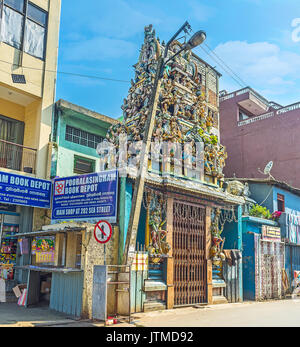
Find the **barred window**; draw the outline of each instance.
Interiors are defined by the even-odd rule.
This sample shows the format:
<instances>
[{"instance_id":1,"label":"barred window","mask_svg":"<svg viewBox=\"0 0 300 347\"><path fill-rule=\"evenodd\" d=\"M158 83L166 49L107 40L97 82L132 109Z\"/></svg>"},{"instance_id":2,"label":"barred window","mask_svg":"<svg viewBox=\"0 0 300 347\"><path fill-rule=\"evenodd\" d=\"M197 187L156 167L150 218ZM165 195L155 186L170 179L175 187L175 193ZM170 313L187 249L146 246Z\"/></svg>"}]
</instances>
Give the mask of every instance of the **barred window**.
<instances>
[{"instance_id":1,"label":"barred window","mask_svg":"<svg viewBox=\"0 0 300 347\"><path fill-rule=\"evenodd\" d=\"M82 175L83 174L87 174L95 172L95 160L93 160L86 158L80 157L75 155L74 158L74 173Z\"/></svg>"},{"instance_id":2,"label":"barred window","mask_svg":"<svg viewBox=\"0 0 300 347\"><path fill-rule=\"evenodd\" d=\"M66 125L66 132L65 137L66 141L72 142L84 146L96 149L98 144L104 140L104 138L98 135L93 134L71 126Z\"/></svg>"}]
</instances>

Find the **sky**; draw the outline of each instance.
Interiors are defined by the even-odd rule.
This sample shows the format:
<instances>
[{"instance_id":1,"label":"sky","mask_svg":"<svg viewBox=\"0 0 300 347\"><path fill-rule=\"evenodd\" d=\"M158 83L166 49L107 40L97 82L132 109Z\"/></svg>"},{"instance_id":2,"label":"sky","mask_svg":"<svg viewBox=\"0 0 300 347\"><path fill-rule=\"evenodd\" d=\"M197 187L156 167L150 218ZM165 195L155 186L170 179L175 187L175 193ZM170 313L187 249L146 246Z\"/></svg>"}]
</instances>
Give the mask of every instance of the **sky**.
<instances>
[{"instance_id":1,"label":"sky","mask_svg":"<svg viewBox=\"0 0 300 347\"><path fill-rule=\"evenodd\" d=\"M299 0L148 0L91 0L81 1L63 0L62 4L56 99L64 99L70 102L116 119L122 115L121 107L130 87L129 81L134 77L134 65L138 60L139 52L144 40L144 27L152 23L159 38L167 42L187 19L194 32L204 29L208 35L203 48L197 47L194 52L221 73L220 90L224 89L230 92L240 89L244 86L250 86L270 101L274 101L284 106L292 104L300 101L300 5ZM207 46L215 53L209 56ZM93 77L81 77L77 75L85 75ZM119 81L109 81L114 79Z\"/></svg>"}]
</instances>

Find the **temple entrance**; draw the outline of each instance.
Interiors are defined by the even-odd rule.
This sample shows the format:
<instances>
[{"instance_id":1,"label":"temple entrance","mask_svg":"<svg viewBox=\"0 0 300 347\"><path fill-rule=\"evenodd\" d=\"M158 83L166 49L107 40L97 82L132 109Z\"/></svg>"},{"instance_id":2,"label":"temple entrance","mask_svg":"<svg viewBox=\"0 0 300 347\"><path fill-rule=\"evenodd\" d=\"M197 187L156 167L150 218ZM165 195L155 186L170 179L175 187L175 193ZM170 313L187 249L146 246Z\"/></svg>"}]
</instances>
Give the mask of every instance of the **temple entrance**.
<instances>
[{"instance_id":1,"label":"temple entrance","mask_svg":"<svg viewBox=\"0 0 300 347\"><path fill-rule=\"evenodd\" d=\"M173 210L173 246L174 268L174 306L186 306L203 303L207 303L207 273L206 250L206 231L205 224L206 212L205 208L194 204L174 201Z\"/></svg>"}]
</instances>

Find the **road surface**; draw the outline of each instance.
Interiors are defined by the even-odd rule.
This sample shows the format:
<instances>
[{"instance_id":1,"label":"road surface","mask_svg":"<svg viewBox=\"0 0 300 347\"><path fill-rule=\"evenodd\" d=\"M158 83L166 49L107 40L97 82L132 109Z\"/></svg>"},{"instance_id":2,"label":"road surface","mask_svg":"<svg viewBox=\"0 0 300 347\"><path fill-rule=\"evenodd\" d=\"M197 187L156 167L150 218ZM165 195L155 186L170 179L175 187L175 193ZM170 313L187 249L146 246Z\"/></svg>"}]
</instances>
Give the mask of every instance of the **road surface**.
<instances>
[{"instance_id":1,"label":"road surface","mask_svg":"<svg viewBox=\"0 0 300 347\"><path fill-rule=\"evenodd\" d=\"M300 299L294 300L283 300L263 302L250 302L231 304L214 305L201 308L183 308L171 310L138 314L134 314L134 321L136 326L151 327L300 327Z\"/></svg>"}]
</instances>

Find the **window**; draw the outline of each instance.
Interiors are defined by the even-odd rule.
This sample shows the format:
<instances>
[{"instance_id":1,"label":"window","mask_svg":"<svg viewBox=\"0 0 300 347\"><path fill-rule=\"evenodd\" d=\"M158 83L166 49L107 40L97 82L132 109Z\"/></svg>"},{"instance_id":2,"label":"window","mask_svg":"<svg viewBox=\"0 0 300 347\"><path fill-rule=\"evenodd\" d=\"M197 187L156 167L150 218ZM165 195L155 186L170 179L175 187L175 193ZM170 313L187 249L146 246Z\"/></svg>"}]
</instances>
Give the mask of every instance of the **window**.
<instances>
[{"instance_id":1,"label":"window","mask_svg":"<svg viewBox=\"0 0 300 347\"><path fill-rule=\"evenodd\" d=\"M45 52L46 34L48 15L45 11L26 0L0 0L2 14L1 31L1 41L4 42L37 58L44 59Z\"/></svg>"},{"instance_id":2,"label":"window","mask_svg":"<svg viewBox=\"0 0 300 347\"><path fill-rule=\"evenodd\" d=\"M75 155L74 158L74 173L79 174L87 174L95 172L95 160L90 159L81 157Z\"/></svg>"},{"instance_id":3,"label":"window","mask_svg":"<svg viewBox=\"0 0 300 347\"><path fill-rule=\"evenodd\" d=\"M241 121L245 120L249 118L249 116L242 111L240 109L239 114L239 121Z\"/></svg>"},{"instance_id":4,"label":"window","mask_svg":"<svg viewBox=\"0 0 300 347\"><path fill-rule=\"evenodd\" d=\"M280 194L277 194L277 210L281 212L285 212L285 199L284 195Z\"/></svg>"},{"instance_id":5,"label":"window","mask_svg":"<svg viewBox=\"0 0 300 347\"><path fill-rule=\"evenodd\" d=\"M65 137L66 141L68 141L88 147L96 149L98 144L104 140L104 138L98 135L93 134L74 127L68 126L67 124L66 128L66 132Z\"/></svg>"},{"instance_id":6,"label":"window","mask_svg":"<svg viewBox=\"0 0 300 347\"><path fill-rule=\"evenodd\" d=\"M21 144L22 146L23 142L24 128L24 123L10 118L5 117L0 115L0 140L2 140L14 143Z\"/></svg>"}]
</instances>

